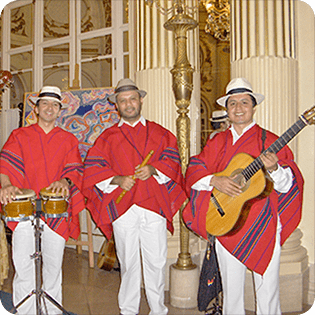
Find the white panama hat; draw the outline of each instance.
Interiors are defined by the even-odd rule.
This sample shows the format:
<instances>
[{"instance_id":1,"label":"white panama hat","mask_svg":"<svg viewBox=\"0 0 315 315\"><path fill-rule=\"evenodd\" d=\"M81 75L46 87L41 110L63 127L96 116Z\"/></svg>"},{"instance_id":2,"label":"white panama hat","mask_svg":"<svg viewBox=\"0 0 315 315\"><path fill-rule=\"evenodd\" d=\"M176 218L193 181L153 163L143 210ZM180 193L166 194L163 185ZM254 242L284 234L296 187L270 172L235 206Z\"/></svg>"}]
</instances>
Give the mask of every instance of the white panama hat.
<instances>
[{"instance_id":1,"label":"white panama hat","mask_svg":"<svg viewBox=\"0 0 315 315\"><path fill-rule=\"evenodd\" d=\"M226 95L218 99L217 102L220 105L226 107L226 102L229 97L234 94L247 94L251 95L256 99L257 105L261 103L264 99L264 95L258 93L254 93L252 89L252 87L248 80L244 78L235 78L230 81L226 88Z\"/></svg>"},{"instance_id":2,"label":"white panama hat","mask_svg":"<svg viewBox=\"0 0 315 315\"><path fill-rule=\"evenodd\" d=\"M135 83L130 79L128 78L124 78L119 81L115 89L115 92L112 94L108 96L109 101L113 103L116 103L117 101L116 96L121 92L131 91L134 90L138 92L142 98L146 96L147 92L142 90L139 90Z\"/></svg>"},{"instance_id":3,"label":"white panama hat","mask_svg":"<svg viewBox=\"0 0 315 315\"><path fill-rule=\"evenodd\" d=\"M224 110L216 110L212 112L212 118L210 118L210 121L213 122L223 122L227 120L228 118L227 112Z\"/></svg>"},{"instance_id":4,"label":"white panama hat","mask_svg":"<svg viewBox=\"0 0 315 315\"><path fill-rule=\"evenodd\" d=\"M68 107L68 104L66 104L62 103L62 100L60 88L55 86L44 86L40 91L37 100L37 102L42 99L44 99L56 101L61 104L61 109L64 109Z\"/></svg>"}]
</instances>

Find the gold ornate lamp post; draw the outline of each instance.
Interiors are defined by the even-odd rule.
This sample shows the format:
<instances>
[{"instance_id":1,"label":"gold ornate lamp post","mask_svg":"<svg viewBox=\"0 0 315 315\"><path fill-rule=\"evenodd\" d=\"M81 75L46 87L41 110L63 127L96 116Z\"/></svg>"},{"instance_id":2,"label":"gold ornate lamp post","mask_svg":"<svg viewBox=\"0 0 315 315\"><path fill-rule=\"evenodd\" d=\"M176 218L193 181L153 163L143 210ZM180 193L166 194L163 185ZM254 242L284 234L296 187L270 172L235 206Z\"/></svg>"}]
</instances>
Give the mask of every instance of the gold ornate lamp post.
<instances>
[{"instance_id":1,"label":"gold ornate lamp post","mask_svg":"<svg viewBox=\"0 0 315 315\"><path fill-rule=\"evenodd\" d=\"M176 44L176 56L174 68L171 71L173 83L173 90L176 101L177 111L179 115L176 121L177 135L177 139L181 160L182 172L185 174L190 155L190 120L187 114L189 111L188 106L189 108L193 87L193 73L194 71L189 62L187 56L187 39L186 35L187 31L192 30L197 27L197 22L185 13L181 2L179 2L176 9L177 13L168 20L164 25L167 30L174 31ZM189 251L189 232L182 219L182 216L180 212L180 252L177 262L174 266L174 268L181 269L192 269L197 267L192 263Z\"/></svg>"},{"instance_id":2,"label":"gold ornate lamp post","mask_svg":"<svg viewBox=\"0 0 315 315\"><path fill-rule=\"evenodd\" d=\"M154 3L161 14L166 15L172 13L172 17L164 23L164 28L175 33L175 66L171 69L173 90L176 102L178 117L176 121L176 132L179 151L181 160L182 171L185 175L190 155L190 120L187 114L189 111L189 107L193 89L193 70L187 58L187 32L196 28L198 24L193 18L187 15L185 11L193 12L199 9L196 7L189 7L185 4L185 0L173 0L168 8L164 8L160 0L146 0L146 3L152 6ZM172 306L183 308L193 308L197 306L197 295L199 279L199 270L195 264L193 264L189 250L189 232L184 223L182 217L182 211L186 202L180 210L180 252L178 256L177 262L170 267L170 302Z\"/></svg>"},{"instance_id":3,"label":"gold ornate lamp post","mask_svg":"<svg viewBox=\"0 0 315 315\"><path fill-rule=\"evenodd\" d=\"M190 102L193 89L193 69L190 64L187 57L187 31L195 29L198 25L196 21L184 12L184 6L182 1L176 2L176 14L171 17L164 25L166 29L175 33L175 46L176 52L175 65L171 71L173 84L172 86L176 102L178 117L176 121L177 135L177 139L181 161L182 171L185 175L190 155L190 120L188 116ZM192 262L189 250L189 232L184 223L182 217L182 211L186 203L180 210L180 251L177 262L171 266L170 273L170 303L174 306L184 308L197 307L198 270L197 266Z\"/></svg>"},{"instance_id":4,"label":"gold ornate lamp post","mask_svg":"<svg viewBox=\"0 0 315 315\"><path fill-rule=\"evenodd\" d=\"M163 25L166 29L175 33L175 50L176 54L174 67L171 69L173 90L176 102L178 117L176 121L176 132L179 151L181 159L182 171L185 175L190 155L190 120L188 116L190 102L193 89L193 70L187 58L187 32L196 28L198 24L193 18L186 14L185 10L196 11L199 7L188 7L183 0L174 0L169 8L164 8L161 4L160 0L145 0L150 5L155 4L158 10L164 15L173 13L172 17ZM170 302L172 306L183 308L192 308L197 306L197 298L199 271L196 265L192 262L189 250L189 232L184 223L182 217L182 211L186 202L180 210L180 252L176 263L170 266Z\"/></svg>"}]
</instances>

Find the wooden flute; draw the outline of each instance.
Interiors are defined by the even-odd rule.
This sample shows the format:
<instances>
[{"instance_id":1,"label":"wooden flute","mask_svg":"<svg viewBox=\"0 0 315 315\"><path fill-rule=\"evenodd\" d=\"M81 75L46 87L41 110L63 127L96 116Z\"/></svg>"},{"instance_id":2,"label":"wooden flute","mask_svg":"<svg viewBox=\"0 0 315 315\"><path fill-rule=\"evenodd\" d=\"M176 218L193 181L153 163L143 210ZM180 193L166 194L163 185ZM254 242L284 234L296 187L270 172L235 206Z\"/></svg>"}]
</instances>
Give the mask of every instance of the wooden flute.
<instances>
[{"instance_id":1,"label":"wooden flute","mask_svg":"<svg viewBox=\"0 0 315 315\"><path fill-rule=\"evenodd\" d=\"M147 156L145 158L140 165L139 169L140 168L144 166L145 166L150 159L154 152L152 149ZM116 201L116 204L118 204L124 196L125 195L127 191L125 190L123 190L119 196ZM136 177L134 174L132 178L135 179Z\"/></svg>"}]
</instances>

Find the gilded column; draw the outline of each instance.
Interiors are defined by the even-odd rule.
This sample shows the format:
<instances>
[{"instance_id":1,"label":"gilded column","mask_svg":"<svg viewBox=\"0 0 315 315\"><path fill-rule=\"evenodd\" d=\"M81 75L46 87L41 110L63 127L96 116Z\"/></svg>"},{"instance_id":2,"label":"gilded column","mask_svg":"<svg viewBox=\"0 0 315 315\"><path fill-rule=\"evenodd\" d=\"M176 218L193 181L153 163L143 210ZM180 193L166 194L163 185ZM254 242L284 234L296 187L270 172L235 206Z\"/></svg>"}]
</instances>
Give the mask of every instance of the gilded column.
<instances>
[{"instance_id":1,"label":"gilded column","mask_svg":"<svg viewBox=\"0 0 315 315\"><path fill-rule=\"evenodd\" d=\"M187 31L197 28L197 21L185 13L183 3L179 1L175 13L163 26L168 30L174 32L175 36L176 57L174 66L171 71L173 84L172 84L178 115L176 122L177 130L176 135L181 159L182 171L185 175L190 155L190 119L188 116L193 88L193 76L194 70L189 63L187 55ZM180 212L180 252L176 263L170 266L170 302L172 306L183 308L189 308L196 307L199 272L197 266L192 261L189 249L189 232L182 219L182 212Z\"/></svg>"},{"instance_id":2,"label":"gilded column","mask_svg":"<svg viewBox=\"0 0 315 315\"><path fill-rule=\"evenodd\" d=\"M257 107L255 119L260 125L280 135L288 129L297 119L299 114L298 109L298 62L296 54L296 7L295 0L275 0L263 1L241 0L231 0L231 77L246 77L252 84L254 90L265 95L265 101ZM301 311L302 303L305 302L303 286L308 276L307 251L301 245L300 239L303 235L298 228L289 238L283 246L281 255L280 278L280 295L282 311ZM250 281L246 281L247 297L245 303L247 309L252 309L253 305L250 292L252 291ZM296 154L297 139L294 139L289 145ZM302 293L298 296L296 292Z\"/></svg>"}]
</instances>

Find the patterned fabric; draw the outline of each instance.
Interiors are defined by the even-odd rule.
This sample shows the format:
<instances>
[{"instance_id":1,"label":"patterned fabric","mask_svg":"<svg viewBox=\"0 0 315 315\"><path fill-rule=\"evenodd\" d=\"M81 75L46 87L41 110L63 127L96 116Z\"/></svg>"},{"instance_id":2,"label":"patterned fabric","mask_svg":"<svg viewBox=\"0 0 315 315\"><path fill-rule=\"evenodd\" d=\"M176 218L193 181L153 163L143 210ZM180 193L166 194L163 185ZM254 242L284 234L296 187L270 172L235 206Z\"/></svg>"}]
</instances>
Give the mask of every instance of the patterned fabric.
<instances>
[{"instance_id":1,"label":"patterned fabric","mask_svg":"<svg viewBox=\"0 0 315 315\"><path fill-rule=\"evenodd\" d=\"M96 141L94 145L89 151L85 161L85 165L83 187L83 193L87 198L87 207L91 212L94 220L109 240L112 233L111 223L128 210L134 204L158 213L167 219L168 229L173 232L172 219L187 197L183 189L183 180L181 172L181 167L176 138L167 130L154 122L146 121L146 127L139 123L134 128L124 124L120 127L117 125L105 130ZM116 200L123 190L119 187L109 194L104 194L94 185L117 175L133 175L136 166L140 164L150 151L154 149L154 153L148 163L172 179L167 183L161 185L152 177L145 181L137 180L133 188L125 194L121 202L117 204Z\"/></svg>"},{"instance_id":2,"label":"patterned fabric","mask_svg":"<svg viewBox=\"0 0 315 315\"><path fill-rule=\"evenodd\" d=\"M108 102L107 98L109 94L112 94L113 90L112 88L100 88L98 89L74 90L62 92L62 102L70 106L62 111L60 116L56 121L58 126L63 129L70 132L77 137L79 144L79 150L83 161L88 150L93 144L102 131L118 122L119 118L115 105ZM36 103L38 92L25 93L23 116L23 126L28 126L37 122L36 114L33 110Z\"/></svg>"},{"instance_id":3,"label":"patterned fabric","mask_svg":"<svg viewBox=\"0 0 315 315\"><path fill-rule=\"evenodd\" d=\"M272 256L274 247L278 213L282 224L281 239L281 246L300 222L303 191L303 178L297 166L294 162L291 150L286 146L277 153L280 165L285 168L290 167L294 176L293 184L289 192L285 194L281 194L274 190L271 193L267 198L261 199L257 198L250 201L251 207L248 217L244 225L235 234L228 234L217 238L225 248L250 269L262 275L267 267ZM188 227L206 239L207 238L206 225L206 215L208 208L210 197L210 192L204 191L196 191L190 188L192 185L205 176L223 171L228 165L235 154L243 152L249 154L254 158L258 157L262 149L262 143L261 138L262 130L257 124L250 129L233 145L232 142L232 136L230 130L218 134L213 138L208 141L203 151L198 155L191 158L186 174L187 191L191 199L190 206L185 209L183 213L183 217ZM264 148L268 148L278 137L267 130L267 136Z\"/></svg>"},{"instance_id":4,"label":"patterned fabric","mask_svg":"<svg viewBox=\"0 0 315 315\"><path fill-rule=\"evenodd\" d=\"M65 177L70 178L74 184L70 188L70 195L68 211L69 216L68 219L63 218L47 219L48 225L56 232L67 240L69 236L76 238L79 236L80 231L78 213L85 208L84 198L80 191L82 185L83 165L78 148L78 140L72 134L57 127L47 134L43 130L37 123L28 127L24 127L14 130L5 144L1 152L0 159L0 173L9 176L12 184L20 188L33 189L39 198L39 192L42 188L46 188L53 182ZM18 223L8 222L8 226L13 230Z\"/></svg>"}]
</instances>

